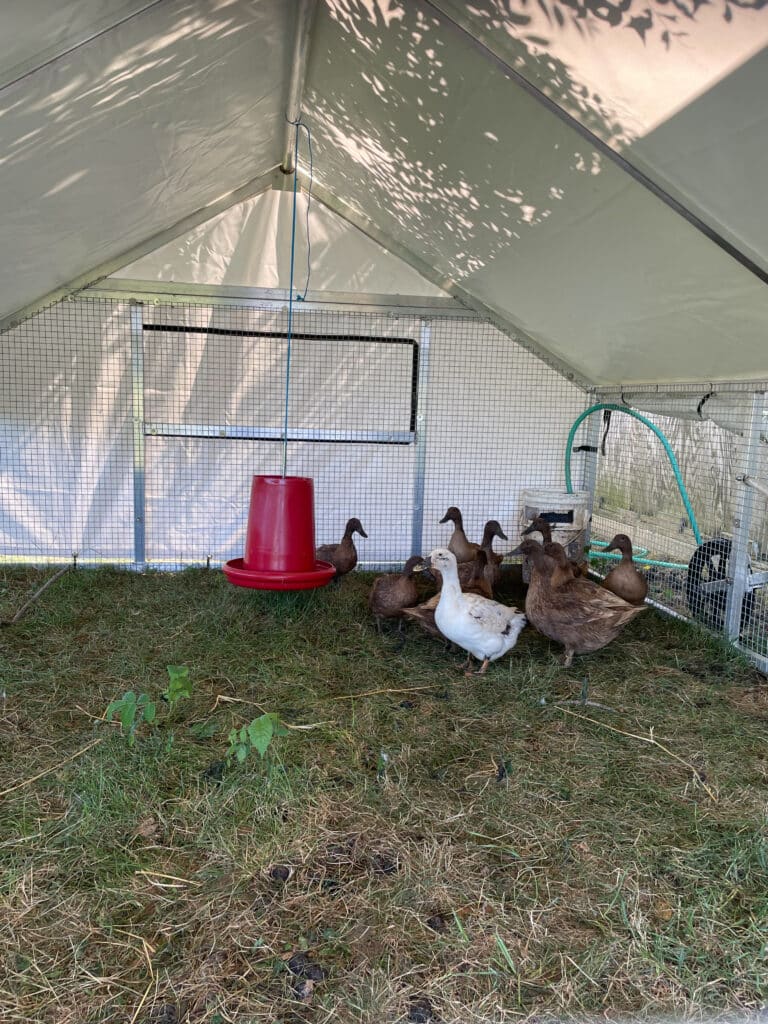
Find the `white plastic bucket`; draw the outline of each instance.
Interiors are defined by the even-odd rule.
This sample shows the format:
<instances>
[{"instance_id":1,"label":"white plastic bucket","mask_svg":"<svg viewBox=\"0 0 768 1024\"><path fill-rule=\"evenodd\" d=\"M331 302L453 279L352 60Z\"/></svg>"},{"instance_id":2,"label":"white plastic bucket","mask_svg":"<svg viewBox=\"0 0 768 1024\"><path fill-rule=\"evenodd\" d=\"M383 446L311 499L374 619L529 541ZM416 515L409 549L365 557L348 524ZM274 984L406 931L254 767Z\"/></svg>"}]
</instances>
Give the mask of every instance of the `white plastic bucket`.
<instances>
[{"instance_id":1,"label":"white plastic bucket","mask_svg":"<svg viewBox=\"0 0 768 1024\"><path fill-rule=\"evenodd\" d=\"M591 515L591 494L587 491L577 491L570 493L561 489L523 489L521 496L520 529L521 533L540 515L550 523L552 532L552 540L562 544L571 559L580 560L584 557L584 547L588 540ZM523 564L523 577L528 583L529 573L526 559Z\"/></svg>"}]
</instances>

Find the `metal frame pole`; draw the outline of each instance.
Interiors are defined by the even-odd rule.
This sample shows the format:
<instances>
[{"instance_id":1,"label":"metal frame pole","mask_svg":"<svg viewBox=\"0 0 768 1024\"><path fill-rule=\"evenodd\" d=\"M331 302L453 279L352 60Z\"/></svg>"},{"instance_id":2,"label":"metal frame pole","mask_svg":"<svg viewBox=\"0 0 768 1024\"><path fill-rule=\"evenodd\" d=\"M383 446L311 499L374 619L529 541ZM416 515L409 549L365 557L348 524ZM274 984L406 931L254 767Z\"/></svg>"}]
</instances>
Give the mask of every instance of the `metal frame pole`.
<instances>
[{"instance_id":1,"label":"metal frame pole","mask_svg":"<svg viewBox=\"0 0 768 1024\"><path fill-rule=\"evenodd\" d=\"M282 160L279 168L286 176L296 171L294 148L295 123L300 119L311 39L311 32L317 6L317 0L301 0L297 12L293 54L286 110L286 124L285 128Z\"/></svg>"},{"instance_id":2,"label":"metal frame pole","mask_svg":"<svg viewBox=\"0 0 768 1024\"><path fill-rule=\"evenodd\" d=\"M595 412L589 417L586 442L593 451L585 452L582 470L582 489L590 494L590 499L592 510L583 540L583 548L591 543L591 532L592 516L594 512L594 503L599 451L598 450L602 417L601 413ZM594 404L594 395L590 395L588 405Z\"/></svg>"},{"instance_id":3,"label":"metal frame pole","mask_svg":"<svg viewBox=\"0 0 768 1024\"><path fill-rule=\"evenodd\" d=\"M431 340L432 325L430 319L422 319L418 349L418 361L416 421L415 427L416 433L411 541L411 554L422 554L426 460L427 416L427 408L429 373L429 355Z\"/></svg>"},{"instance_id":4,"label":"metal frame pole","mask_svg":"<svg viewBox=\"0 0 768 1024\"><path fill-rule=\"evenodd\" d=\"M744 478L754 476L758 466L763 409L765 396L764 392L755 392L752 397L749 426L744 438L744 449L740 476L742 491L736 503L734 520L735 528L732 541L729 565L729 585L725 619L725 629L729 639L738 641L741 630L741 615L744 598L749 588L748 546L755 490L744 483Z\"/></svg>"},{"instance_id":5,"label":"metal frame pole","mask_svg":"<svg viewBox=\"0 0 768 1024\"><path fill-rule=\"evenodd\" d=\"M133 507L134 563L136 567L143 568L146 563L145 515L146 511L145 472L144 394L143 307L141 303L132 302L130 308L131 342L131 377L133 444Z\"/></svg>"}]
</instances>

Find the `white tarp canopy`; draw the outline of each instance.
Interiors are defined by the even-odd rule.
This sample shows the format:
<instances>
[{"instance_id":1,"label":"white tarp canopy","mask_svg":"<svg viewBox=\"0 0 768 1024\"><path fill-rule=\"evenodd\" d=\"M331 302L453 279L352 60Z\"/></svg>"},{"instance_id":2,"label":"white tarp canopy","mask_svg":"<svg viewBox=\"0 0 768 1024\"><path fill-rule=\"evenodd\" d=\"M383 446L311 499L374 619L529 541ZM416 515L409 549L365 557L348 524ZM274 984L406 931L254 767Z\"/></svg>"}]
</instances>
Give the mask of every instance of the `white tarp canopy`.
<instances>
[{"instance_id":1,"label":"white tarp canopy","mask_svg":"<svg viewBox=\"0 0 768 1024\"><path fill-rule=\"evenodd\" d=\"M293 199L290 193L272 190L240 203L112 274L112 279L267 289L288 289L290 282L290 258L293 217ZM296 202L295 247L300 256L295 261L294 289L303 292L308 283L314 293L325 291L421 297L444 296L444 292L318 201L308 202L307 193L299 193Z\"/></svg>"},{"instance_id":2,"label":"white tarp canopy","mask_svg":"<svg viewBox=\"0 0 768 1024\"><path fill-rule=\"evenodd\" d=\"M765 378L768 374L768 207L763 194L768 151L768 8L763 0L699 3L625 0L473 0L320 0L315 4L278 0L6 1L0 10L0 230L5 258L0 269L0 322L6 324L44 301L133 263L127 276L254 286L264 281L264 265L286 258L286 195L260 208L247 205L250 198L284 183L278 168L284 157L296 26L311 24L301 110L313 136L313 205L322 240L313 249L313 287L333 287L354 258L356 286L428 294L438 288L480 311L583 382L597 384ZM306 144L300 157L301 187L309 186ZM360 231L388 251L360 242Z\"/></svg>"}]
</instances>

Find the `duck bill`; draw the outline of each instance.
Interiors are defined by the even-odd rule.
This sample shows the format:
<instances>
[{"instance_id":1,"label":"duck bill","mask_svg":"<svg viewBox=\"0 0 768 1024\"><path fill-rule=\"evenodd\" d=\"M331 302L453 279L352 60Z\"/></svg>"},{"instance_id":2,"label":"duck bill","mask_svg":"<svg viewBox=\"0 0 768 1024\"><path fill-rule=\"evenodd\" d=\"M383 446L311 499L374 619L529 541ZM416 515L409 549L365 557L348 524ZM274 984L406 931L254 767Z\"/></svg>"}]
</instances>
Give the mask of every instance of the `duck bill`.
<instances>
[{"instance_id":1,"label":"duck bill","mask_svg":"<svg viewBox=\"0 0 768 1024\"><path fill-rule=\"evenodd\" d=\"M423 578L434 583L438 582L432 571L433 565L429 556L427 556L423 561L420 567L415 570L423 574Z\"/></svg>"}]
</instances>

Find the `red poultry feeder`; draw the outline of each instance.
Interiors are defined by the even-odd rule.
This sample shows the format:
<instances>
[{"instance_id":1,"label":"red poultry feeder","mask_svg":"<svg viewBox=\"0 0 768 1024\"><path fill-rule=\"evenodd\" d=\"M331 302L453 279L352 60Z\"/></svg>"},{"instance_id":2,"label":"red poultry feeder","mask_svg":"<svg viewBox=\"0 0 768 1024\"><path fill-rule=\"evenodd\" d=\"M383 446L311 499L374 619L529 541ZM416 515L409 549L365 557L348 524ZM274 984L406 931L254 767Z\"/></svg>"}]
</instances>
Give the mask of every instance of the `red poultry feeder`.
<instances>
[{"instance_id":1,"label":"red poultry feeder","mask_svg":"<svg viewBox=\"0 0 768 1024\"><path fill-rule=\"evenodd\" d=\"M284 590L310 589L325 585L335 574L335 567L329 563L315 559L314 508L313 482L311 478L267 475L253 476L244 557L227 561L222 570L233 585L255 589Z\"/></svg>"}]
</instances>

